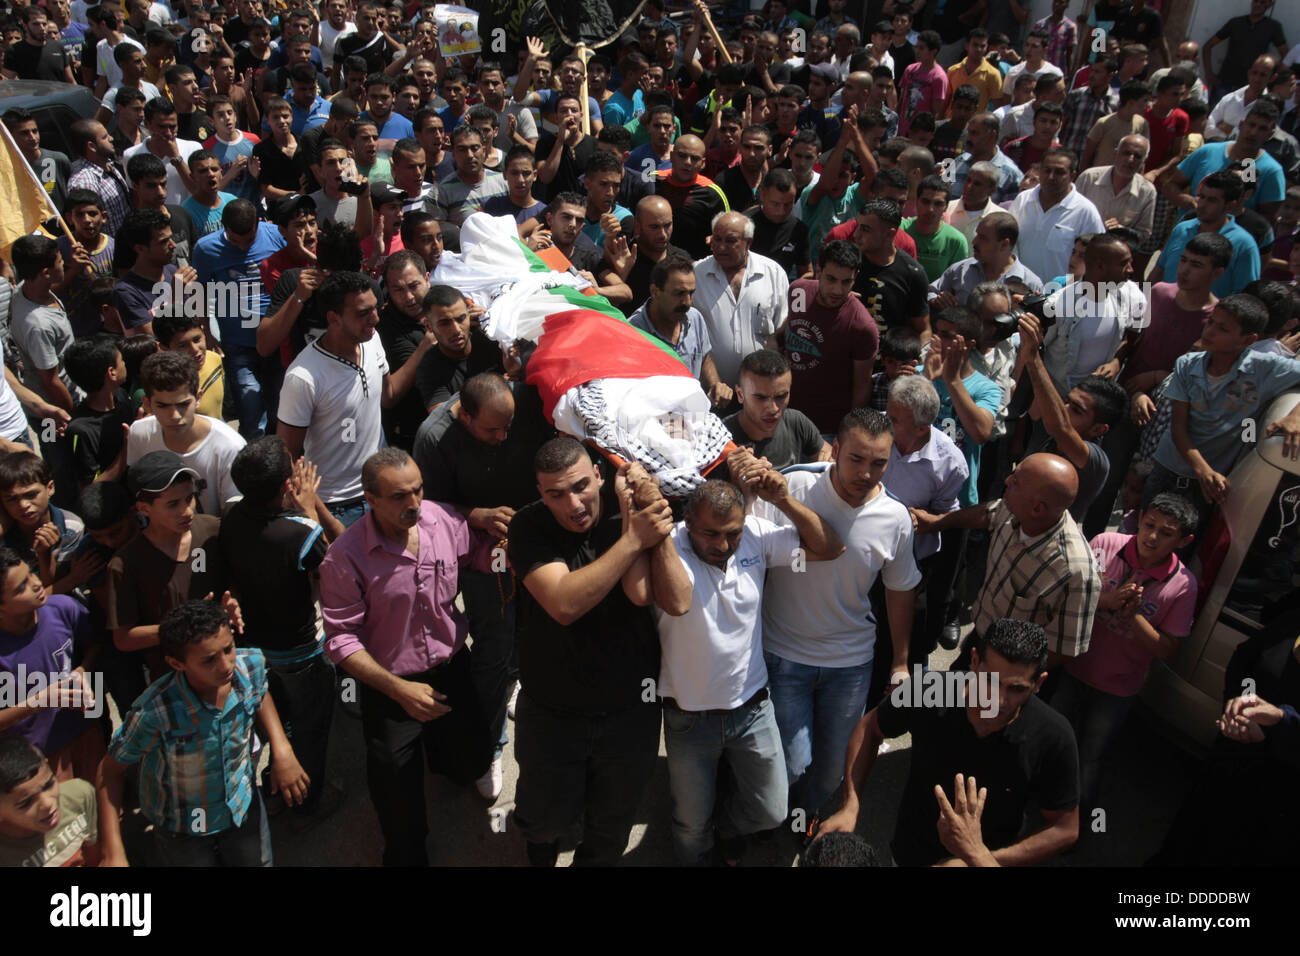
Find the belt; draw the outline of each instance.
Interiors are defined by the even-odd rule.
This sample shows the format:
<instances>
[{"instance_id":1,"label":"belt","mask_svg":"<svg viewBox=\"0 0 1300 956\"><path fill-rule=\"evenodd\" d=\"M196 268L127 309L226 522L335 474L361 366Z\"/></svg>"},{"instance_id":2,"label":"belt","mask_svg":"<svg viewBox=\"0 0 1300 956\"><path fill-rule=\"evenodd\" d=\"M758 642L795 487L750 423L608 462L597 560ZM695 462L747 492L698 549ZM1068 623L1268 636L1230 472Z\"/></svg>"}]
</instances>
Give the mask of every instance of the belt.
<instances>
[{"instance_id":1,"label":"belt","mask_svg":"<svg viewBox=\"0 0 1300 956\"><path fill-rule=\"evenodd\" d=\"M761 689L750 698L736 708L728 709L688 710L679 706L676 700L670 697L663 697L663 705L685 713L702 714L708 716L727 716L760 703L768 699L770 695L766 687Z\"/></svg>"}]
</instances>

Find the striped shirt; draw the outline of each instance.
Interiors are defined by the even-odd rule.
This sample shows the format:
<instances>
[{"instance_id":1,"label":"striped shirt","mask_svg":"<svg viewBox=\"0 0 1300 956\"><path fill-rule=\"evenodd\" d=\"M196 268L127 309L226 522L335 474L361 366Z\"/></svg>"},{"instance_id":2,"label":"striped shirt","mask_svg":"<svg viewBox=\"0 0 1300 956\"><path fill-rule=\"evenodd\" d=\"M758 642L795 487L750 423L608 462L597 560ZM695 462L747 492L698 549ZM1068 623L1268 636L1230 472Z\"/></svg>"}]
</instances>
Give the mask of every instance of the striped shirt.
<instances>
[{"instance_id":1,"label":"striped shirt","mask_svg":"<svg viewBox=\"0 0 1300 956\"><path fill-rule=\"evenodd\" d=\"M72 164L70 177L68 181L68 189L87 189L99 195L104 202L106 219L104 235L115 236L122 226L126 214L131 208L129 189L125 178L114 164L109 164L107 168L79 159Z\"/></svg>"},{"instance_id":2,"label":"striped shirt","mask_svg":"<svg viewBox=\"0 0 1300 956\"><path fill-rule=\"evenodd\" d=\"M239 649L236 653L235 675L224 706L220 710L198 699L181 672L173 672L152 684L136 701L108 747L111 757L125 765L139 764L140 807L145 817L163 832L176 835L211 835L244 823L252 804L256 760L250 750L256 714L268 689L264 655L258 649Z\"/></svg>"},{"instance_id":3,"label":"striped shirt","mask_svg":"<svg viewBox=\"0 0 1300 956\"><path fill-rule=\"evenodd\" d=\"M1102 587L1090 544L1068 512L1048 531L1034 538L1026 539L1017 520L1002 500L989 502L991 538L986 575L974 609L975 633L984 635L995 620L1003 618L1033 622L1045 628L1049 649L1066 657L1076 657L1087 651Z\"/></svg>"}]
</instances>

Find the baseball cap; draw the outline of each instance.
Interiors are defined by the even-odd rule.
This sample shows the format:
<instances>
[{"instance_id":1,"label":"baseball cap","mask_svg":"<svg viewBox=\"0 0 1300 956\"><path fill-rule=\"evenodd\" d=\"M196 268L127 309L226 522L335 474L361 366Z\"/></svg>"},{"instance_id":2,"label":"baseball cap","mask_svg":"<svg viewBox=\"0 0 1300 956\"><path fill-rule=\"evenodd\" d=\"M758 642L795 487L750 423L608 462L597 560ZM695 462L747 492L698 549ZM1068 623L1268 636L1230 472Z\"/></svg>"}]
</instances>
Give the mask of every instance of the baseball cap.
<instances>
[{"instance_id":1,"label":"baseball cap","mask_svg":"<svg viewBox=\"0 0 1300 956\"><path fill-rule=\"evenodd\" d=\"M298 212L304 210L314 214L317 210L316 201L309 195L298 193L291 193L280 200L275 206L272 221L278 226L283 226L293 219Z\"/></svg>"},{"instance_id":2,"label":"baseball cap","mask_svg":"<svg viewBox=\"0 0 1300 956\"><path fill-rule=\"evenodd\" d=\"M832 83L837 83L839 79L839 74L837 69L829 63L820 63L810 65L810 73Z\"/></svg>"},{"instance_id":3,"label":"baseball cap","mask_svg":"<svg viewBox=\"0 0 1300 956\"><path fill-rule=\"evenodd\" d=\"M399 189L393 184L385 182L376 182L371 184L370 188L372 201L375 206L393 202L405 202L407 197L404 191Z\"/></svg>"},{"instance_id":4,"label":"baseball cap","mask_svg":"<svg viewBox=\"0 0 1300 956\"><path fill-rule=\"evenodd\" d=\"M128 469L127 483L132 493L138 496L142 492L155 494L163 492L183 476L187 476L197 481L201 477L197 471L185 464L184 460L177 454L168 450L160 450L146 454Z\"/></svg>"}]
</instances>

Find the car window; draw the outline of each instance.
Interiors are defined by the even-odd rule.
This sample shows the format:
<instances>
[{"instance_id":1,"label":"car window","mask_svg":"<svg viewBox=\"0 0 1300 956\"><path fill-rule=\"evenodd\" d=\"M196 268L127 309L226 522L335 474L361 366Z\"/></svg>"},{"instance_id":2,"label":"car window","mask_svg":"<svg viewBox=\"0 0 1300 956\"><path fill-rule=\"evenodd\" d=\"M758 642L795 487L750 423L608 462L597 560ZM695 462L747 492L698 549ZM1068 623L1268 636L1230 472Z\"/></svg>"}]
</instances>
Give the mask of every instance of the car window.
<instances>
[{"instance_id":1,"label":"car window","mask_svg":"<svg viewBox=\"0 0 1300 956\"><path fill-rule=\"evenodd\" d=\"M1294 571L1297 555L1300 551L1300 478L1287 474L1282 474L1226 600L1224 613L1232 616L1236 627L1249 631L1249 626L1260 627L1262 616L1266 610L1281 602L1294 602L1300 589Z\"/></svg>"},{"instance_id":2,"label":"car window","mask_svg":"<svg viewBox=\"0 0 1300 956\"><path fill-rule=\"evenodd\" d=\"M36 108L32 111L36 119L41 138L41 144L43 148L59 151L73 159L71 144L68 134L71 124L80 118L73 110L61 104L55 104Z\"/></svg>"}]
</instances>

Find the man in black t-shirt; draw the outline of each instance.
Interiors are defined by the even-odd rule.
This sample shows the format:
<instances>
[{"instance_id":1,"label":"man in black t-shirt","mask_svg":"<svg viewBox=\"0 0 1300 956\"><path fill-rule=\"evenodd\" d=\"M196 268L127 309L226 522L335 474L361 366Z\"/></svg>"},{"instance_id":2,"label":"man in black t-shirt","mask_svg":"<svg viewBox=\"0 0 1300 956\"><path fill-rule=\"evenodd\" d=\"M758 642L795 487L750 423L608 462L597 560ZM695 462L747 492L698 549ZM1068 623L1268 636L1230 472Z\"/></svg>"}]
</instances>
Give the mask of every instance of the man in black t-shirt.
<instances>
[{"instance_id":1,"label":"man in black t-shirt","mask_svg":"<svg viewBox=\"0 0 1300 956\"><path fill-rule=\"evenodd\" d=\"M48 81L72 83L76 82L72 71L71 64L60 40L47 38L47 17L43 7L33 4L22 8L19 12L23 33L22 41L11 46L4 56L4 77L12 79L44 80Z\"/></svg>"},{"instance_id":2,"label":"man in black t-shirt","mask_svg":"<svg viewBox=\"0 0 1300 956\"><path fill-rule=\"evenodd\" d=\"M470 377L456 397L435 409L417 433L413 456L423 475L425 492L429 498L455 507L474 528L501 539L508 538L515 510L537 499L537 488L531 465L538 447L555 432L545 421L535 387L517 383L513 389L499 373L491 372ZM507 740L506 726L507 706L516 676L511 667L515 643L517 595L509 569L502 567L492 572L462 569L460 583L474 649L471 670L495 744L492 766L478 784L482 797L493 801L499 796L502 784L502 750Z\"/></svg>"},{"instance_id":3,"label":"man in black t-shirt","mask_svg":"<svg viewBox=\"0 0 1300 956\"><path fill-rule=\"evenodd\" d=\"M437 348L429 351L417 369L415 386L424 409L430 411L445 403L461 390L471 377L484 372L505 372L500 347L485 334L471 317L466 300L458 290L446 285L434 285L429 288L421 304L424 323L437 339Z\"/></svg>"},{"instance_id":4,"label":"man in black t-shirt","mask_svg":"<svg viewBox=\"0 0 1300 956\"><path fill-rule=\"evenodd\" d=\"M916 259L895 247L894 240L901 219L897 204L890 200L873 199L861 210L852 239L863 254L854 289L882 330L890 325L908 322L923 340L928 339L930 330L927 275Z\"/></svg>"},{"instance_id":5,"label":"man in black t-shirt","mask_svg":"<svg viewBox=\"0 0 1300 956\"><path fill-rule=\"evenodd\" d=\"M242 448L231 463L231 477L243 496L222 519L218 539L232 592L238 596L245 625L239 645L259 648L265 653L269 689L296 755L310 779L308 797L292 810L300 825L336 810L342 791L326 786L326 762L335 694L335 672L316 634L316 576L331 541L344 530L306 483L305 463L294 464L283 438L265 435ZM329 523L323 528L314 518L319 515Z\"/></svg>"},{"instance_id":6,"label":"man in black t-shirt","mask_svg":"<svg viewBox=\"0 0 1300 956\"><path fill-rule=\"evenodd\" d=\"M366 61L368 73L382 72L393 60L394 48L380 27L381 6L372 2L363 2L359 7L355 18L356 32L339 38L335 44L334 61L340 64L349 57L358 56Z\"/></svg>"},{"instance_id":7,"label":"man in black t-shirt","mask_svg":"<svg viewBox=\"0 0 1300 956\"><path fill-rule=\"evenodd\" d=\"M759 205L745 212L756 225L750 251L769 257L784 267L790 280L813 277L808 226L792 214L797 192L792 172L785 169L772 169L764 176L758 192Z\"/></svg>"},{"instance_id":8,"label":"man in black t-shirt","mask_svg":"<svg viewBox=\"0 0 1300 956\"><path fill-rule=\"evenodd\" d=\"M515 754L519 764L515 817L527 843L529 862L540 867L555 865L559 840L584 825L574 861L591 864L615 864L625 850L636 812L653 773L658 754L661 714L654 683L659 672L660 646L650 609L649 556L672 531L671 509L663 499L638 511L625 484L591 461L583 444L562 436L543 444L533 461L542 500L520 509L510 521L509 562L521 583L517 637L522 688L517 702Z\"/></svg>"},{"instance_id":9,"label":"man in black t-shirt","mask_svg":"<svg viewBox=\"0 0 1300 956\"><path fill-rule=\"evenodd\" d=\"M750 446L755 458L765 458L778 470L794 465L831 459L831 449L813 422L801 412L789 407L792 375L788 362L779 352L761 348L742 359L735 395L742 408L723 420L738 446ZM711 476L725 479L725 475Z\"/></svg>"},{"instance_id":10,"label":"man in black t-shirt","mask_svg":"<svg viewBox=\"0 0 1300 956\"><path fill-rule=\"evenodd\" d=\"M999 865L1028 865L1046 860L1075 844L1079 831L1079 789L1077 748L1070 724L1035 695L1046 677L1047 640L1042 628L1029 622L1000 619L977 641L970 661L974 684L967 684L964 697L953 672L922 672L919 666L859 722L850 741L847 759L852 771L845 779L845 800L841 809L825 821L818 832L853 832L857 825L860 796L883 739L912 734L912 757L891 846L895 861L901 866L931 866L948 858L936 827L939 806L935 786L948 787L958 773L975 778L988 795L982 818L983 839ZM1031 803L1039 808L1046 824L1019 840L1027 808Z\"/></svg>"}]
</instances>

